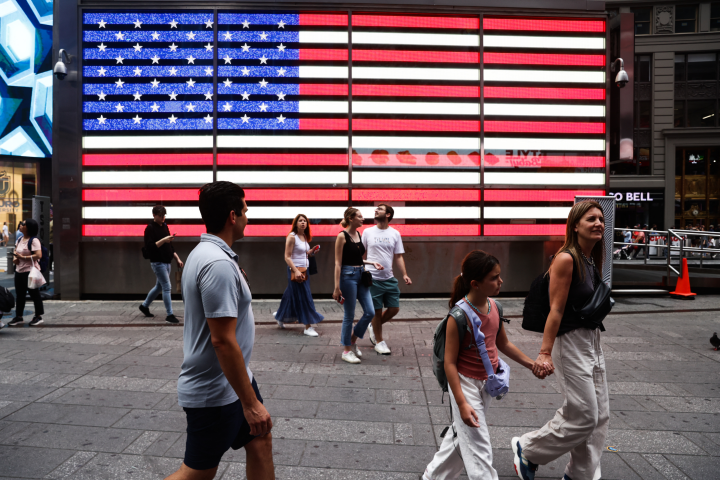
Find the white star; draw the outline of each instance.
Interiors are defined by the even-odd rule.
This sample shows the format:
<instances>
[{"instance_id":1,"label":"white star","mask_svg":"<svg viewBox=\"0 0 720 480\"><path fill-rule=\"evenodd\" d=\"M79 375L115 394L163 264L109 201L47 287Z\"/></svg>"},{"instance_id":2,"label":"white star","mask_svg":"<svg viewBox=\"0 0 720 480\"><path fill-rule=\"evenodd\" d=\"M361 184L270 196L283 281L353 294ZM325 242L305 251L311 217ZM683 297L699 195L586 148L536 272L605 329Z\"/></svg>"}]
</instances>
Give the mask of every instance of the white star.
<instances>
[{"instance_id":1,"label":"white star","mask_svg":"<svg viewBox=\"0 0 720 480\"><path fill-rule=\"evenodd\" d=\"M118 103L116 106L116 111L119 112L123 112L124 106Z\"/></svg>"},{"instance_id":2,"label":"white star","mask_svg":"<svg viewBox=\"0 0 720 480\"><path fill-rule=\"evenodd\" d=\"M278 48L280 52L284 52L284 49L287 47L285 46L281 43L277 48Z\"/></svg>"},{"instance_id":3,"label":"white star","mask_svg":"<svg viewBox=\"0 0 720 480\"><path fill-rule=\"evenodd\" d=\"M286 70L285 69L281 67L282 68L278 69L278 75L280 76L284 76L286 72Z\"/></svg>"},{"instance_id":4,"label":"white star","mask_svg":"<svg viewBox=\"0 0 720 480\"><path fill-rule=\"evenodd\" d=\"M194 64L195 59L196 60L192 55L188 57L187 58L188 64Z\"/></svg>"},{"instance_id":5,"label":"white star","mask_svg":"<svg viewBox=\"0 0 720 480\"><path fill-rule=\"evenodd\" d=\"M245 65L241 71L245 77L246 76L251 72L247 69L247 68Z\"/></svg>"},{"instance_id":6,"label":"white star","mask_svg":"<svg viewBox=\"0 0 720 480\"><path fill-rule=\"evenodd\" d=\"M170 98L170 100L177 100L177 98L176 98L178 94L174 92L170 93L172 94L168 94Z\"/></svg>"},{"instance_id":7,"label":"white star","mask_svg":"<svg viewBox=\"0 0 720 480\"><path fill-rule=\"evenodd\" d=\"M105 21L101 19L101 20L102 21L98 22L99 26L99 28L105 28L105 26L107 22L105 22Z\"/></svg>"},{"instance_id":8,"label":"white star","mask_svg":"<svg viewBox=\"0 0 720 480\"><path fill-rule=\"evenodd\" d=\"M206 48L206 51L211 52L213 48L213 45L208 43L208 44L203 47Z\"/></svg>"},{"instance_id":9,"label":"white star","mask_svg":"<svg viewBox=\"0 0 720 480\"><path fill-rule=\"evenodd\" d=\"M193 111L194 113L195 109L195 105L193 104L189 104L185 107L188 109L188 112Z\"/></svg>"},{"instance_id":10,"label":"white star","mask_svg":"<svg viewBox=\"0 0 720 480\"><path fill-rule=\"evenodd\" d=\"M136 101L140 101L141 99L142 94L136 91L134 95L134 100Z\"/></svg>"},{"instance_id":11,"label":"white star","mask_svg":"<svg viewBox=\"0 0 720 480\"><path fill-rule=\"evenodd\" d=\"M116 86L116 88L122 88L125 82L124 82L120 79L119 78L117 82L115 82Z\"/></svg>"},{"instance_id":12,"label":"white star","mask_svg":"<svg viewBox=\"0 0 720 480\"><path fill-rule=\"evenodd\" d=\"M227 32L223 34L225 38L225 40L231 40L232 36L232 33L228 31Z\"/></svg>"},{"instance_id":13,"label":"white star","mask_svg":"<svg viewBox=\"0 0 720 480\"><path fill-rule=\"evenodd\" d=\"M190 88L193 88L196 82L191 79L190 79L186 82Z\"/></svg>"},{"instance_id":14,"label":"white star","mask_svg":"<svg viewBox=\"0 0 720 480\"><path fill-rule=\"evenodd\" d=\"M226 87L230 87L230 86L233 82L229 80L229 78L227 79L223 82L222 82Z\"/></svg>"},{"instance_id":15,"label":"white star","mask_svg":"<svg viewBox=\"0 0 720 480\"><path fill-rule=\"evenodd\" d=\"M243 28L249 28L250 23L249 22L248 20L244 20L246 21L242 22Z\"/></svg>"},{"instance_id":16,"label":"white star","mask_svg":"<svg viewBox=\"0 0 720 480\"><path fill-rule=\"evenodd\" d=\"M242 93L242 99L245 100L249 100L250 94L245 91L245 92Z\"/></svg>"},{"instance_id":17,"label":"white star","mask_svg":"<svg viewBox=\"0 0 720 480\"><path fill-rule=\"evenodd\" d=\"M280 30L280 28L284 29L285 23L285 22L281 20L282 21L278 22L278 27Z\"/></svg>"},{"instance_id":18,"label":"white star","mask_svg":"<svg viewBox=\"0 0 720 480\"><path fill-rule=\"evenodd\" d=\"M136 124L140 124L140 121L143 119L137 114L136 113L136 117L133 118L134 123Z\"/></svg>"},{"instance_id":19,"label":"white star","mask_svg":"<svg viewBox=\"0 0 720 480\"><path fill-rule=\"evenodd\" d=\"M105 76L105 74L107 70L102 67L102 65L99 71L98 69L98 74L101 76Z\"/></svg>"},{"instance_id":20,"label":"white star","mask_svg":"<svg viewBox=\"0 0 720 480\"><path fill-rule=\"evenodd\" d=\"M152 36L153 40L158 40L160 36L160 35L157 31L150 35Z\"/></svg>"},{"instance_id":21,"label":"white star","mask_svg":"<svg viewBox=\"0 0 720 480\"><path fill-rule=\"evenodd\" d=\"M212 92L208 92L203 95L205 95L205 99L208 100L212 100L213 93Z\"/></svg>"},{"instance_id":22,"label":"white star","mask_svg":"<svg viewBox=\"0 0 720 480\"><path fill-rule=\"evenodd\" d=\"M275 95L279 96L278 97L279 102L280 101L284 101L285 99L285 94L281 92Z\"/></svg>"},{"instance_id":23,"label":"white star","mask_svg":"<svg viewBox=\"0 0 720 480\"><path fill-rule=\"evenodd\" d=\"M204 118L206 122L207 123L211 123L213 119L213 117L209 114Z\"/></svg>"},{"instance_id":24,"label":"white star","mask_svg":"<svg viewBox=\"0 0 720 480\"><path fill-rule=\"evenodd\" d=\"M268 105L267 105L263 102L259 107L261 112L262 110L263 112L267 111Z\"/></svg>"},{"instance_id":25,"label":"white star","mask_svg":"<svg viewBox=\"0 0 720 480\"><path fill-rule=\"evenodd\" d=\"M141 74L141 69L138 67L136 67L133 71L135 76L140 76Z\"/></svg>"},{"instance_id":26,"label":"white star","mask_svg":"<svg viewBox=\"0 0 720 480\"><path fill-rule=\"evenodd\" d=\"M231 60L233 60L228 56L230 55L225 55L227 56L222 59L225 61L225 64L231 64Z\"/></svg>"},{"instance_id":27,"label":"white star","mask_svg":"<svg viewBox=\"0 0 720 480\"><path fill-rule=\"evenodd\" d=\"M135 26L135 28L141 28L142 22L138 20L137 18L135 22L133 22Z\"/></svg>"},{"instance_id":28,"label":"white star","mask_svg":"<svg viewBox=\"0 0 720 480\"><path fill-rule=\"evenodd\" d=\"M159 62L160 58L156 55L155 56L151 58L153 64L159 64Z\"/></svg>"},{"instance_id":29,"label":"white star","mask_svg":"<svg viewBox=\"0 0 720 480\"><path fill-rule=\"evenodd\" d=\"M248 123L250 119L251 118L246 115L248 114L244 114L244 116L240 118L242 119L243 123Z\"/></svg>"},{"instance_id":30,"label":"white star","mask_svg":"<svg viewBox=\"0 0 720 480\"><path fill-rule=\"evenodd\" d=\"M266 87L269 82L268 82L263 79L262 81L258 82L260 84L261 88L266 88Z\"/></svg>"},{"instance_id":31,"label":"white star","mask_svg":"<svg viewBox=\"0 0 720 480\"><path fill-rule=\"evenodd\" d=\"M232 105L229 103L227 101L223 107L224 111L231 111Z\"/></svg>"},{"instance_id":32,"label":"white star","mask_svg":"<svg viewBox=\"0 0 720 480\"><path fill-rule=\"evenodd\" d=\"M177 50L178 46L173 43L169 47L173 53L174 52Z\"/></svg>"},{"instance_id":33,"label":"white star","mask_svg":"<svg viewBox=\"0 0 720 480\"><path fill-rule=\"evenodd\" d=\"M115 35L117 40L124 40L124 34L121 32L117 32Z\"/></svg>"},{"instance_id":34,"label":"white star","mask_svg":"<svg viewBox=\"0 0 720 480\"><path fill-rule=\"evenodd\" d=\"M177 73L177 69L174 67L172 67L169 72L170 72L171 75L175 76Z\"/></svg>"},{"instance_id":35,"label":"white star","mask_svg":"<svg viewBox=\"0 0 720 480\"><path fill-rule=\"evenodd\" d=\"M284 123L284 122L286 118L287 117L283 117L282 113L277 119L279 123Z\"/></svg>"},{"instance_id":36,"label":"white star","mask_svg":"<svg viewBox=\"0 0 720 480\"><path fill-rule=\"evenodd\" d=\"M211 20L207 20L205 23L205 28L212 28L213 23L215 23Z\"/></svg>"},{"instance_id":37,"label":"white star","mask_svg":"<svg viewBox=\"0 0 720 480\"><path fill-rule=\"evenodd\" d=\"M177 117L174 116L174 114L171 114L171 117L168 118L171 124L172 123L176 123Z\"/></svg>"},{"instance_id":38,"label":"white star","mask_svg":"<svg viewBox=\"0 0 720 480\"><path fill-rule=\"evenodd\" d=\"M97 94L99 98L98 100L100 101L104 101L106 96L107 95L103 93L105 92L100 92L102 93Z\"/></svg>"},{"instance_id":39,"label":"white star","mask_svg":"<svg viewBox=\"0 0 720 480\"><path fill-rule=\"evenodd\" d=\"M264 32L263 31L260 35L260 37L262 40L266 40L268 36L269 35Z\"/></svg>"},{"instance_id":40,"label":"white star","mask_svg":"<svg viewBox=\"0 0 720 480\"><path fill-rule=\"evenodd\" d=\"M132 47L134 48L136 52L140 52L142 48L142 46L138 44L137 42L135 46Z\"/></svg>"},{"instance_id":41,"label":"white star","mask_svg":"<svg viewBox=\"0 0 720 480\"><path fill-rule=\"evenodd\" d=\"M106 49L106 45L105 47L104 43L101 43L97 48L102 52Z\"/></svg>"},{"instance_id":42,"label":"white star","mask_svg":"<svg viewBox=\"0 0 720 480\"><path fill-rule=\"evenodd\" d=\"M158 112L159 110L159 106L154 102L152 106L151 105L152 112Z\"/></svg>"},{"instance_id":43,"label":"white star","mask_svg":"<svg viewBox=\"0 0 720 480\"><path fill-rule=\"evenodd\" d=\"M267 60L268 60L264 55L258 60L260 60L260 64L267 64Z\"/></svg>"},{"instance_id":44,"label":"white star","mask_svg":"<svg viewBox=\"0 0 720 480\"><path fill-rule=\"evenodd\" d=\"M206 70L205 71L206 75L212 75L213 69L214 68L208 67L204 69Z\"/></svg>"},{"instance_id":45,"label":"white star","mask_svg":"<svg viewBox=\"0 0 720 480\"><path fill-rule=\"evenodd\" d=\"M116 64L123 64L123 62L124 58L120 56L116 58Z\"/></svg>"},{"instance_id":46,"label":"white star","mask_svg":"<svg viewBox=\"0 0 720 480\"><path fill-rule=\"evenodd\" d=\"M102 115L96 120L98 120L100 124L105 124L106 118L105 119Z\"/></svg>"},{"instance_id":47,"label":"white star","mask_svg":"<svg viewBox=\"0 0 720 480\"><path fill-rule=\"evenodd\" d=\"M157 88L160 83L156 78L151 82L150 83L152 84L152 88Z\"/></svg>"},{"instance_id":48,"label":"white star","mask_svg":"<svg viewBox=\"0 0 720 480\"><path fill-rule=\"evenodd\" d=\"M252 46L247 45L247 43L243 44L241 47L243 51L244 52L248 52L251 47Z\"/></svg>"},{"instance_id":49,"label":"white star","mask_svg":"<svg viewBox=\"0 0 720 480\"><path fill-rule=\"evenodd\" d=\"M186 35L189 40L194 40L196 34L192 32L190 32L186 34Z\"/></svg>"},{"instance_id":50,"label":"white star","mask_svg":"<svg viewBox=\"0 0 720 480\"><path fill-rule=\"evenodd\" d=\"M172 29L173 28L177 28L178 22L177 22L174 20L173 20L169 23Z\"/></svg>"}]
</instances>

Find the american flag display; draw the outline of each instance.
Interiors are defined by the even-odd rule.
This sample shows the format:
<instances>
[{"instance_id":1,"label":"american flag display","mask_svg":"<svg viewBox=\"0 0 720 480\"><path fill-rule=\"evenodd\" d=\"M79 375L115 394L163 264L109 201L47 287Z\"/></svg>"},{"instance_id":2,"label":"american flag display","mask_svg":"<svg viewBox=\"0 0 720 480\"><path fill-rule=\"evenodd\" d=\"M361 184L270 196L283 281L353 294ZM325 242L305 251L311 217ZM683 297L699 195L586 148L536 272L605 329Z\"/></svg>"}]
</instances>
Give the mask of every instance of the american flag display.
<instances>
[{"instance_id":1,"label":"american flag display","mask_svg":"<svg viewBox=\"0 0 720 480\"><path fill-rule=\"evenodd\" d=\"M546 19L363 13L162 10L158 11L86 11L83 16L83 236L142 236L152 204L165 204L175 234L194 237L205 231L197 207L197 187L214 179L233 181L245 187L250 209L247 236L284 236L293 217L302 212L312 220L314 236L335 236L345 207L356 206L371 220L375 204L386 202L395 207L394 227L407 236L562 235L567 214L576 195L603 195L605 186L605 21L600 19Z\"/></svg>"}]
</instances>

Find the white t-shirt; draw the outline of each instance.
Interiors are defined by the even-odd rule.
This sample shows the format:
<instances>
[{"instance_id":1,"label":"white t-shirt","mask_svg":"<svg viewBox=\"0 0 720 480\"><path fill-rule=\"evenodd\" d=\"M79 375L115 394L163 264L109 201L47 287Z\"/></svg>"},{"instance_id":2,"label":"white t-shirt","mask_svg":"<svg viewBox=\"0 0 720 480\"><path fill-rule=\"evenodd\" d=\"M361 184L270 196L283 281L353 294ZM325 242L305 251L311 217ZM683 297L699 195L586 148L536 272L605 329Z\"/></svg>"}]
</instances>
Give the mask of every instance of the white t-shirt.
<instances>
[{"instance_id":1,"label":"white t-shirt","mask_svg":"<svg viewBox=\"0 0 720 480\"><path fill-rule=\"evenodd\" d=\"M392 227L382 230L375 226L365 230L362 235L362 242L366 249L367 253L367 260L379 263L384 266L384 270L379 271L369 264L365 266L371 273L373 279L381 281L389 279L393 277L393 260L395 254L405 254L400 233Z\"/></svg>"},{"instance_id":2,"label":"white t-shirt","mask_svg":"<svg viewBox=\"0 0 720 480\"><path fill-rule=\"evenodd\" d=\"M9 232L8 227L7 225L4 225L2 231L3 235L5 236L9 236Z\"/></svg>"},{"instance_id":3,"label":"white t-shirt","mask_svg":"<svg viewBox=\"0 0 720 480\"><path fill-rule=\"evenodd\" d=\"M301 240L295 233L291 232L290 234L294 239L294 245L291 257L291 259L295 267L303 268L307 268L309 265L309 261L307 255L310 249L309 244L305 241Z\"/></svg>"}]
</instances>

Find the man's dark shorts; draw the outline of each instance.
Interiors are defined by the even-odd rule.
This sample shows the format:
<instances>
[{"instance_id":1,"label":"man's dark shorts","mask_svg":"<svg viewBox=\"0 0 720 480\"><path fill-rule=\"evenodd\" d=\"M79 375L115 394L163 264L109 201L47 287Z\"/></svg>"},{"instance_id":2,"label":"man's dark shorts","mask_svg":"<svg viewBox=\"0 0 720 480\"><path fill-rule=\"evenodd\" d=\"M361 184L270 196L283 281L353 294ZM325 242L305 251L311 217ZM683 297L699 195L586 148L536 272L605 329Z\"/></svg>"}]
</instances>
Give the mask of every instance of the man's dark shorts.
<instances>
[{"instance_id":1,"label":"man's dark shorts","mask_svg":"<svg viewBox=\"0 0 720 480\"><path fill-rule=\"evenodd\" d=\"M189 467L196 470L205 470L214 468L218 466L223 455L230 448L236 450L243 447L257 437L250 434L250 428L245 418L240 399L226 406L202 408L184 408L187 418L187 437L184 464ZM254 377L251 384L258 399L262 404L263 400Z\"/></svg>"}]
</instances>

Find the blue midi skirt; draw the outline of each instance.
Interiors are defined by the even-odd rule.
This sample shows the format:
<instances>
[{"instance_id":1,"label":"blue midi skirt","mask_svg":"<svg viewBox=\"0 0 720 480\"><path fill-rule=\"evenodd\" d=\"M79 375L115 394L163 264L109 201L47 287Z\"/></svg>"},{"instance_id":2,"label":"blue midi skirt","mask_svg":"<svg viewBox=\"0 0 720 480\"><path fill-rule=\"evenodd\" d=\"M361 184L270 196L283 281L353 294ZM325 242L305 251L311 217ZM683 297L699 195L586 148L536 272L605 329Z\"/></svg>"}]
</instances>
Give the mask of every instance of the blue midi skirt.
<instances>
[{"instance_id":1,"label":"blue midi skirt","mask_svg":"<svg viewBox=\"0 0 720 480\"><path fill-rule=\"evenodd\" d=\"M276 319L283 323L293 323L298 322L307 325L315 324L322 321L324 317L316 311L311 293L309 275L307 280L301 283L291 281L291 270L288 266L287 273L288 285L282 297L281 304L275 315Z\"/></svg>"}]
</instances>

